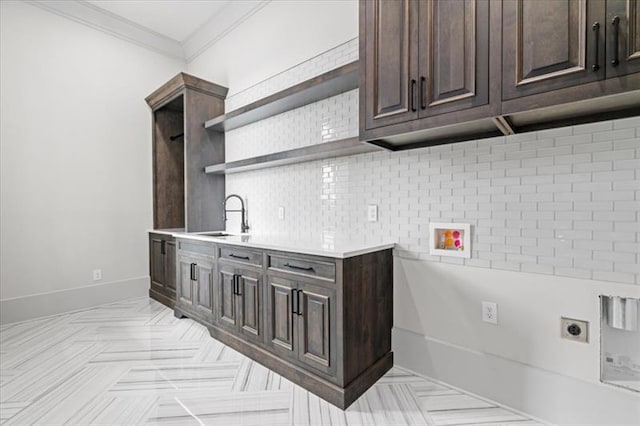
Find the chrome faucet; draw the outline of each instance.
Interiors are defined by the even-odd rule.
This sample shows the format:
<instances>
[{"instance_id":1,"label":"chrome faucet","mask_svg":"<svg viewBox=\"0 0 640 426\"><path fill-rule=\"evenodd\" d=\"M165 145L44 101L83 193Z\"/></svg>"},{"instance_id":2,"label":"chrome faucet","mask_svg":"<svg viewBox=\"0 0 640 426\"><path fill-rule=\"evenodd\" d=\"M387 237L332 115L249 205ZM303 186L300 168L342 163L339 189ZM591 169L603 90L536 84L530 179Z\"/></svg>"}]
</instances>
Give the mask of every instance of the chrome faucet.
<instances>
[{"instance_id":1,"label":"chrome faucet","mask_svg":"<svg viewBox=\"0 0 640 426\"><path fill-rule=\"evenodd\" d=\"M224 220L226 221L228 212L241 212L241 233L245 233L249 230L249 226L246 221L246 211L243 200L240 196L235 194L231 194L225 198L223 205L224 213ZM228 210L226 206L227 202L230 198L236 198L240 201L241 205L241 210Z\"/></svg>"}]
</instances>

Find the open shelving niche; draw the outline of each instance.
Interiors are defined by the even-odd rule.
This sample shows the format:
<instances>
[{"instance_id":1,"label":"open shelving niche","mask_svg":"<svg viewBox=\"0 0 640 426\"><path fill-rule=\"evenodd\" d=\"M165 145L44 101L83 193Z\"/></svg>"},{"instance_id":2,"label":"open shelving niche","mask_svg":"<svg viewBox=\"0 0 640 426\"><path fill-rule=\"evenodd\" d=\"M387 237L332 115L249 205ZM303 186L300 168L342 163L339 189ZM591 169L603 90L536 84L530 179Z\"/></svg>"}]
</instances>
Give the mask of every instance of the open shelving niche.
<instances>
[{"instance_id":1,"label":"open shelving niche","mask_svg":"<svg viewBox=\"0 0 640 426\"><path fill-rule=\"evenodd\" d=\"M359 87L359 61L354 61L281 91L209 120L204 123L204 127L210 131L222 132L232 130L276 115L291 110L355 89ZM370 144L360 142L358 137L352 137L313 145L249 158L236 161L216 164L205 167L205 173L212 174L227 174L323 159L357 154L382 150L381 148Z\"/></svg>"}]
</instances>

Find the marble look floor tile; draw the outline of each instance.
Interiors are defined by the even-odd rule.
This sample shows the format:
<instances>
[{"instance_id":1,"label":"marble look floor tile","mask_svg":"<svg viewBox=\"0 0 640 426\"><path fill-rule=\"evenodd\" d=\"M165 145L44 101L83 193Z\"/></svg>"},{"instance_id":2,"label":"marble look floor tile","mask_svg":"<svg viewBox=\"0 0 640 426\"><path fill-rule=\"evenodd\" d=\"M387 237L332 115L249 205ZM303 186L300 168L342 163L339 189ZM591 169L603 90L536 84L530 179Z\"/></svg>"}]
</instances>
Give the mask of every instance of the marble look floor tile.
<instances>
[{"instance_id":1,"label":"marble look floor tile","mask_svg":"<svg viewBox=\"0 0 640 426\"><path fill-rule=\"evenodd\" d=\"M126 395L156 393L169 393L180 390L198 389L207 390L217 389L218 390L231 391L239 368L239 362L221 362L213 364L205 364L197 363L172 366L133 367L110 388L108 392Z\"/></svg>"},{"instance_id":2,"label":"marble look floor tile","mask_svg":"<svg viewBox=\"0 0 640 426\"><path fill-rule=\"evenodd\" d=\"M123 343L119 342L110 346L91 359L90 363L139 363L146 364L151 361L155 364L168 364L182 361L183 362L189 361L198 353L201 348L201 342L149 341L134 341Z\"/></svg>"},{"instance_id":3,"label":"marble look floor tile","mask_svg":"<svg viewBox=\"0 0 640 426\"><path fill-rule=\"evenodd\" d=\"M293 426L316 425L428 425L445 426L483 424L536 424L525 417L462 392L413 374L398 367L392 369L349 408L343 411L211 337L207 328L189 319L176 319L171 310L148 298L140 298L63 315L0 327L0 424L150 424L250 426L288 425Z\"/></svg>"},{"instance_id":4,"label":"marble look floor tile","mask_svg":"<svg viewBox=\"0 0 640 426\"><path fill-rule=\"evenodd\" d=\"M0 402L15 402L34 401L67 380L85 367L89 360L104 350L104 344L93 344L81 346L72 345L68 349L56 353L36 367L25 370L13 379L0 387Z\"/></svg>"},{"instance_id":5,"label":"marble look floor tile","mask_svg":"<svg viewBox=\"0 0 640 426\"><path fill-rule=\"evenodd\" d=\"M292 383L278 374L270 370L256 362L250 359L245 357L240 364L231 390L238 392L257 391L269 390L278 391L283 390L288 391L291 389Z\"/></svg>"},{"instance_id":6,"label":"marble look floor tile","mask_svg":"<svg viewBox=\"0 0 640 426\"><path fill-rule=\"evenodd\" d=\"M153 409L149 419L149 423L164 424L201 424L259 426L282 425L288 425L290 401L290 392L274 391L267 392L217 393L179 394L169 397L161 397L157 404L157 408Z\"/></svg>"},{"instance_id":7,"label":"marble look floor tile","mask_svg":"<svg viewBox=\"0 0 640 426\"><path fill-rule=\"evenodd\" d=\"M87 404L92 404L95 398L103 394L104 390L113 384L126 370L124 366L110 367L88 366L68 377L65 381L49 391L42 394L27 407L7 421L6 425L19 425L39 423L58 424L66 423L77 413L83 410Z\"/></svg>"},{"instance_id":8,"label":"marble look floor tile","mask_svg":"<svg viewBox=\"0 0 640 426\"><path fill-rule=\"evenodd\" d=\"M419 399L422 407L429 412L443 410L456 410L474 408L496 407L495 405L466 394L449 394L445 395L436 395L420 397Z\"/></svg>"},{"instance_id":9,"label":"marble look floor tile","mask_svg":"<svg viewBox=\"0 0 640 426\"><path fill-rule=\"evenodd\" d=\"M83 425L108 424L127 424L127 425L144 423L158 400L158 396L139 396L115 397L102 395L95 398L71 416L66 423L71 424Z\"/></svg>"},{"instance_id":10,"label":"marble look floor tile","mask_svg":"<svg viewBox=\"0 0 640 426\"><path fill-rule=\"evenodd\" d=\"M525 417L499 407L493 407L489 408L435 411L430 413L432 419L435 425L440 426L465 425L471 423L487 423L498 422L502 423L515 422L519 422L527 420Z\"/></svg>"},{"instance_id":11,"label":"marble look floor tile","mask_svg":"<svg viewBox=\"0 0 640 426\"><path fill-rule=\"evenodd\" d=\"M14 416L31 403L29 402L6 402L1 404L0 405L0 422L8 419Z\"/></svg>"}]
</instances>

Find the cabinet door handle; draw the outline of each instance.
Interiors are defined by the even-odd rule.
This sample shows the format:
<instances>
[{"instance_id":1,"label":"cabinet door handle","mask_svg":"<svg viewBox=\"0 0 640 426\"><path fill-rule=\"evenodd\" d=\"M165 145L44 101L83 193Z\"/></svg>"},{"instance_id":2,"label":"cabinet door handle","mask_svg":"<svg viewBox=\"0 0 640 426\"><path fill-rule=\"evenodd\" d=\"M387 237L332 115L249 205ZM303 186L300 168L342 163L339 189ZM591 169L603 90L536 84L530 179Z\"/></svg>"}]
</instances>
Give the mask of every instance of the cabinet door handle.
<instances>
[{"instance_id":1,"label":"cabinet door handle","mask_svg":"<svg viewBox=\"0 0 640 426\"><path fill-rule=\"evenodd\" d=\"M592 26L592 31L594 32L595 36L595 48L594 46L595 54L595 59L594 63L591 68L594 72L599 70L600 66L599 65L599 38L600 38L599 34L600 26L599 22L594 22Z\"/></svg>"},{"instance_id":2,"label":"cabinet door handle","mask_svg":"<svg viewBox=\"0 0 640 426\"><path fill-rule=\"evenodd\" d=\"M304 315L303 314L302 310L302 306L300 298L301 293L303 293L303 291L301 290L297 290L296 298L297 302L297 314L300 316Z\"/></svg>"},{"instance_id":3,"label":"cabinet door handle","mask_svg":"<svg viewBox=\"0 0 640 426\"><path fill-rule=\"evenodd\" d=\"M314 272L314 268L312 267L306 267L298 266L287 263L286 262L283 266L293 269L299 270L310 271Z\"/></svg>"},{"instance_id":4,"label":"cabinet door handle","mask_svg":"<svg viewBox=\"0 0 640 426\"><path fill-rule=\"evenodd\" d=\"M423 75L420 79L420 106L422 110L426 109L425 94L425 83L426 79Z\"/></svg>"},{"instance_id":5,"label":"cabinet door handle","mask_svg":"<svg viewBox=\"0 0 640 426\"><path fill-rule=\"evenodd\" d=\"M239 259L245 260L249 261L251 259L247 256L242 256L236 255L230 252L229 257Z\"/></svg>"},{"instance_id":6,"label":"cabinet door handle","mask_svg":"<svg viewBox=\"0 0 640 426\"><path fill-rule=\"evenodd\" d=\"M410 85L410 105L411 111L415 112L416 111L415 102L415 94L416 80L412 78Z\"/></svg>"},{"instance_id":7,"label":"cabinet door handle","mask_svg":"<svg viewBox=\"0 0 640 426\"><path fill-rule=\"evenodd\" d=\"M235 276L236 282L237 283L236 286L237 289L235 294L239 296L242 295L241 288L241 279L242 279L241 275L236 274Z\"/></svg>"},{"instance_id":8,"label":"cabinet door handle","mask_svg":"<svg viewBox=\"0 0 640 426\"><path fill-rule=\"evenodd\" d=\"M166 254L166 240L162 240L161 243L161 254L164 255Z\"/></svg>"},{"instance_id":9,"label":"cabinet door handle","mask_svg":"<svg viewBox=\"0 0 640 426\"><path fill-rule=\"evenodd\" d=\"M297 292L297 290L295 289L291 289L291 298L292 314L298 314Z\"/></svg>"},{"instance_id":10,"label":"cabinet door handle","mask_svg":"<svg viewBox=\"0 0 640 426\"><path fill-rule=\"evenodd\" d=\"M190 266L190 279L191 281L195 281L195 269L196 265L195 263L191 263Z\"/></svg>"},{"instance_id":11,"label":"cabinet door handle","mask_svg":"<svg viewBox=\"0 0 640 426\"><path fill-rule=\"evenodd\" d=\"M613 41L614 45L613 53L614 57L611 61L611 65L616 68L619 64L619 34L620 20L619 16L615 16L612 20L612 24L614 28L613 36L615 41Z\"/></svg>"}]
</instances>

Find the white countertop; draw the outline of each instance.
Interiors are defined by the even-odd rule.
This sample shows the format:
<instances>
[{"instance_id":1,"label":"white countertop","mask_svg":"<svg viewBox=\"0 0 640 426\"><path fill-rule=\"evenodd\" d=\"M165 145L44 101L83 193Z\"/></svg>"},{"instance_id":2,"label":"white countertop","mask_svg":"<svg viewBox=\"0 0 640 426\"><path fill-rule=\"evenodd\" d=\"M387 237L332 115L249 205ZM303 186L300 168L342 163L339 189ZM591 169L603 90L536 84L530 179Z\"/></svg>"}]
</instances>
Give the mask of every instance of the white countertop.
<instances>
[{"instance_id":1,"label":"white countertop","mask_svg":"<svg viewBox=\"0 0 640 426\"><path fill-rule=\"evenodd\" d=\"M168 235L172 235L176 233L184 233L186 229L182 228L171 228L169 229L152 229L147 231L151 233L152 233Z\"/></svg>"},{"instance_id":2,"label":"white countertop","mask_svg":"<svg viewBox=\"0 0 640 426\"><path fill-rule=\"evenodd\" d=\"M182 230L177 232L169 230L152 230L148 232L165 233L178 238L184 238L240 246L305 254L337 258L346 258L391 248L395 247L395 242L389 241L373 243L372 242L340 241L329 238L317 238L303 239L285 238L274 236L243 234L239 234L222 237L216 237L201 235L197 233L187 233Z\"/></svg>"}]
</instances>

